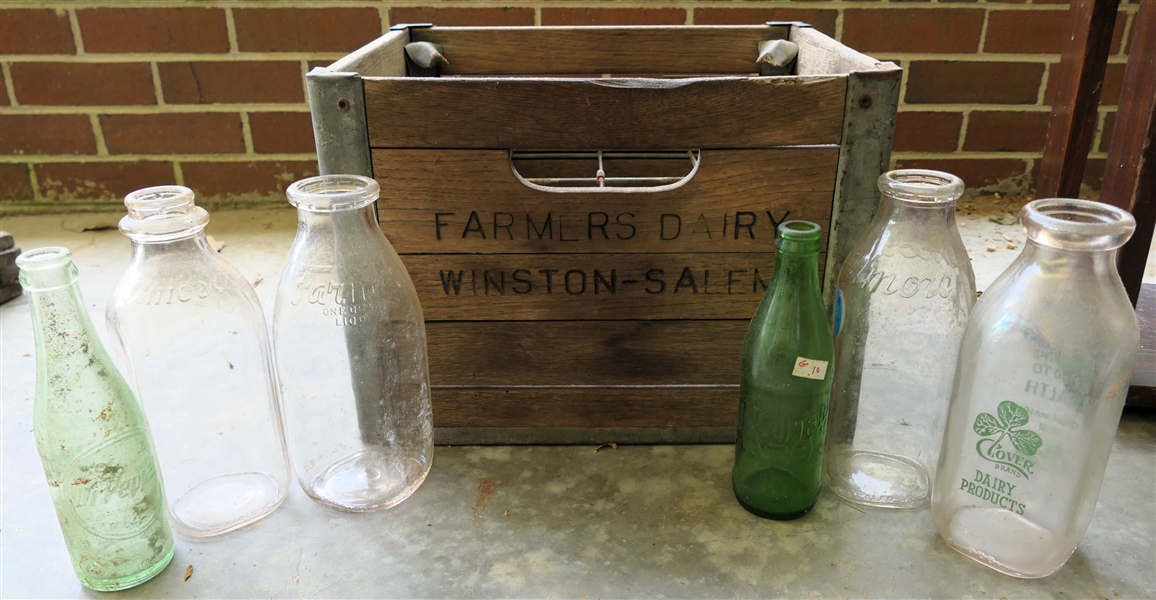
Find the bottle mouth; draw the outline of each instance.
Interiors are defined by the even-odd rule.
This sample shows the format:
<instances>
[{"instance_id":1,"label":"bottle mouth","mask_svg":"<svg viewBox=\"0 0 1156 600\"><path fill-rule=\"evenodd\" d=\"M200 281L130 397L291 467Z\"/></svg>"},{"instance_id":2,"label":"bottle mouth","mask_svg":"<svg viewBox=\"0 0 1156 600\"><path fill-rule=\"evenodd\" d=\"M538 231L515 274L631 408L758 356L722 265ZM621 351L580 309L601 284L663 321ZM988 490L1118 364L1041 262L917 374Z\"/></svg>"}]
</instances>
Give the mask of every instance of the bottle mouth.
<instances>
[{"instance_id":1,"label":"bottle mouth","mask_svg":"<svg viewBox=\"0 0 1156 600\"><path fill-rule=\"evenodd\" d=\"M52 246L35 249L24 252L17 257L15 262L21 271L43 271L57 269L72 263L72 253L68 248Z\"/></svg>"},{"instance_id":2,"label":"bottle mouth","mask_svg":"<svg viewBox=\"0 0 1156 600\"><path fill-rule=\"evenodd\" d=\"M965 191L964 182L957 176L941 171L918 169L892 170L881 175L878 180L878 189L887 196L909 203L939 206L954 203Z\"/></svg>"},{"instance_id":3,"label":"bottle mouth","mask_svg":"<svg viewBox=\"0 0 1156 600\"><path fill-rule=\"evenodd\" d=\"M209 220L208 212L194 204L194 191L184 186L169 185L152 187L138 190L127 195L124 202L128 213L119 223L120 231L135 241L156 242L181 238L203 230Z\"/></svg>"},{"instance_id":4,"label":"bottle mouth","mask_svg":"<svg viewBox=\"0 0 1156 600\"><path fill-rule=\"evenodd\" d=\"M39 248L24 252L16 258L16 264L19 269L19 281L24 290L29 292L57 290L76 282L77 278L77 270L72 261L72 253L68 248L52 246Z\"/></svg>"},{"instance_id":5,"label":"bottle mouth","mask_svg":"<svg viewBox=\"0 0 1156 600\"><path fill-rule=\"evenodd\" d=\"M1021 212L1021 218L1024 230L1029 238L1039 244L1055 248L1073 250L1111 250L1121 247L1132 235L1136 226L1134 217L1128 212L1115 206L1088 200L1057 198L1035 200L1025 205Z\"/></svg>"},{"instance_id":6,"label":"bottle mouth","mask_svg":"<svg viewBox=\"0 0 1156 600\"><path fill-rule=\"evenodd\" d=\"M361 208L370 204L380 196L380 185L371 178L355 175L340 174L313 177L294 182L286 191L288 201L294 206L300 209L317 212L329 212Z\"/></svg>"},{"instance_id":7,"label":"bottle mouth","mask_svg":"<svg viewBox=\"0 0 1156 600\"><path fill-rule=\"evenodd\" d=\"M781 223L777 228L778 236L776 242L776 248L783 252L794 253L812 253L820 251L820 241L822 230L818 224L808 221L796 220Z\"/></svg>"}]
</instances>

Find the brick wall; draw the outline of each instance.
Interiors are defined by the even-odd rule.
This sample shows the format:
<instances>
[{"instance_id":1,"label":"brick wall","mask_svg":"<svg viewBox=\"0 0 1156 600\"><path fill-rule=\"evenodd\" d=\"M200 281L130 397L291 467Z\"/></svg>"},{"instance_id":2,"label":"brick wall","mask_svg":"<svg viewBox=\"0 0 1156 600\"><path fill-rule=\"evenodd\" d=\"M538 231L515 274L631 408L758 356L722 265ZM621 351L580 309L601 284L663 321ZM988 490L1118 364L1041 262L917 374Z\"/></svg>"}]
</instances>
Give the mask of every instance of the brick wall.
<instances>
[{"instance_id":1,"label":"brick wall","mask_svg":"<svg viewBox=\"0 0 1156 600\"><path fill-rule=\"evenodd\" d=\"M696 24L758 23L770 20L804 20L858 50L899 63L905 70L893 161L896 167L922 166L956 172L972 187L1016 192L1030 190L1044 141L1051 93L1049 82L1059 59L1067 5L1065 0L769 0L765 1L561 0L310 0L6 0L0 11L0 212L84 210L117 205L125 193L141 187L175 182L193 187L207 205L283 202L282 191L289 182L317 172L303 77L312 66L326 64L381 34L393 22L429 21L444 25ZM1132 22L1139 0L1124 0L1119 16L1086 183L1098 187L1117 104Z\"/></svg>"}]
</instances>

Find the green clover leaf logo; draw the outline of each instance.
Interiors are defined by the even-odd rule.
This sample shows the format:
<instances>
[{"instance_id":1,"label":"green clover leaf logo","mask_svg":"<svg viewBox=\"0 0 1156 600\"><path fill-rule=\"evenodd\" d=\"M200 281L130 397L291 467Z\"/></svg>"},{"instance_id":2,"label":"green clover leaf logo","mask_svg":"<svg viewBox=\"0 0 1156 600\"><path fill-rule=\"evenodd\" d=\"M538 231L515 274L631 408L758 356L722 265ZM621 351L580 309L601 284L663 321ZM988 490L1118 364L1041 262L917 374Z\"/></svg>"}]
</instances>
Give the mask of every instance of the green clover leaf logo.
<instances>
[{"instance_id":1,"label":"green clover leaf logo","mask_svg":"<svg viewBox=\"0 0 1156 600\"><path fill-rule=\"evenodd\" d=\"M1029 456L1034 455L1042 444L1042 440L1038 434L1032 431L1017 429L1026 425L1029 420L1029 414L1026 409L1010 401L1003 401L997 408L996 416L986 413L980 413L977 417L973 426L974 431L978 434L985 437L1000 434L994 445L998 446L1003 439L1010 436L1013 446L1022 454Z\"/></svg>"}]
</instances>

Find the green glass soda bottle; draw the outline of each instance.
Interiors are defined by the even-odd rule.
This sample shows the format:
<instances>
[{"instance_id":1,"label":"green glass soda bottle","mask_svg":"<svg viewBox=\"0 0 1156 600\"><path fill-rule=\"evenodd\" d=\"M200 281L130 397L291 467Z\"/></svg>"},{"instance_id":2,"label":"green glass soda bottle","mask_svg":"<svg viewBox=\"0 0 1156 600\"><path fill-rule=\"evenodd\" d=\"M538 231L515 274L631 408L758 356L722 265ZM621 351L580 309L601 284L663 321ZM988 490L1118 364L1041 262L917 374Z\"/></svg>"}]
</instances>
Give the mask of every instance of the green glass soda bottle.
<instances>
[{"instance_id":1,"label":"green glass soda bottle","mask_svg":"<svg viewBox=\"0 0 1156 600\"><path fill-rule=\"evenodd\" d=\"M790 221L778 225L777 263L766 293L748 329L741 359L740 403L732 478L735 495L742 507L761 517L780 520L799 518L809 512L816 502L821 486L822 456L832 378L833 338L820 292L818 268L821 228L812 222Z\"/></svg>"},{"instance_id":2,"label":"green glass soda bottle","mask_svg":"<svg viewBox=\"0 0 1156 600\"><path fill-rule=\"evenodd\" d=\"M34 434L66 545L79 581L92 590L107 591L129 588L151 579L169 564L174 550L162 489L145 417L133 394L111 360L94 329L77 284L78 273L67 248L49 247L26 252L17 259L21 283L30 299L35 334L37 382L33 413Z\"/></svg>"}]
</instances>

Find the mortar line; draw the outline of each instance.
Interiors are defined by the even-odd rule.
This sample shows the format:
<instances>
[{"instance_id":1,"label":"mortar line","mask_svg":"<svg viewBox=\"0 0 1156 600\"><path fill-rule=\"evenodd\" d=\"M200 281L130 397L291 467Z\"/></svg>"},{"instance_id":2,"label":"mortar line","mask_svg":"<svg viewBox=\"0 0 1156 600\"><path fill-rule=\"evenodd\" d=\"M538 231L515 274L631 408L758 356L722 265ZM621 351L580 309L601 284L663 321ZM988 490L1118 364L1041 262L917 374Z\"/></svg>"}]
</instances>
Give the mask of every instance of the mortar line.
<instances>
[{"instance_id":1,"label":"mortar line","mask_svg":"<svg viewBox=\"0 0 1156 600\"><path fill-rule=\"evenodd\" d=\"M1135 13L1126 13L1125 21L1121 35L1121 43L1119 51L1115 56L1127 56L1128 43L1131 30L1134 25L1135 17Z\"/></svg>"},{"instance_id":2,"label":"mortar line","mask_svg":"<svg viewBox=\"0 0 1156 600\"><path fill-rule=\"evenodd\" d=\"M316 160L316 153L302 154L220 154L131 154L103 155L0 155L0 164L86 163L156 162L184 161L189 162L219 162L223 163L242 162L269 162L312 161Z\"/></svg>"},{"instance_id":3,"label":"mortar line","mask_svg":"<svg viewBox=\"0 0 1156 600\"><path fill-rule=\"evenodd\" d=\"M225 6L224 9L227 34L229 45L229 54L235 55L239 53L239 47L237 39L236 28L232 7L233 6Z\"/></svg>"},{"instance_id":4,"label":"mortar line","mask_svg":"<svg viewBox=\"0 0 1156 600\"><path fill-rule=\"evenodd\" d=\"M183 171L180 161L173 161L172 164L174 177L174 181L176 185L185 186Z\"/></svg>"},{"instance_id":5,"label":"mortar line","mask_svg":"<svg viewBox=\"0 0 1156 600\"><path fill-rule=\"evenodd\" d=\"M85 55L86 53L77 15L75 9L69 8L67 10L70 26L77 55Z\"/></svg>"},{"instance_id":6,"label":"mortar line","mask_svg":"<svg viewBox=\"0 0 1156 600\"><path fill-rule=\"evenodd\" d=\"M318 58L335 60L346 55L342 53L323 52L239 52L237 53L121 53L72 55L5 55L5 60L10 62L33 63L42 63L46 62L76 64L105 63L140 63L150 61L159 63L180 62L227 62L250 61L273 62Z\"/></svg>"},{"instance_id":7,"label":"mortar line","mask_svg":"<svg viewBox=\"0 0 1156 600\"><path fill-rule=\"evenodd\" d=\"M16 97L15 90L10 70L10 65L8 62L0 63L0 72L2 72L3 79L10 106L3 108L19 107L20 105Z\"/></svg>"},{"instance_id":8,"label":"mortar line","mask_svg":"<svg viewBox=\"0 0 1156 600\"><path fill-rule=\"evenodd\" d=\"M386 2L382 2L378 6L379 21L381 25L382 34L388 32L392 24L390 16L390 11L391 5Z\"/></svg>"},{"instance_id":9,"label":"mortar line","mask_svg":"<svg viewBox=\"0 0 1156 600\"><path fill-rule=\"evenodd\" d=\"M686 16L684 22L685 25L694 25L694 9L696 5L694 2L689 1L680 4L679 6L681 6L685 12Z\"/></svg>"},{"instance_id":10,"label":"mortar line","mask_svg":"<svg viewBox=\"0 0 1156 600\"><path fill-rule=\"evenodd\" d=\"M977 49L975 55L985 55L986 37L988 31L991 12L992 12L990 5L984 6L984 17L979 38Z\"/></svg>"},{"instance_id":11,"label":"mortar line","mask_svg":"<svg viewBox=\"0 0 1156 600\"><path fill-rule=\"evenodd\" d=\"M534 21L533 26L542 26L542 13L541 15L542 10L540 6L536 6L533 8L534 16Z\"/></svg>"},{"instance_id":12,"label":"mortar line","mask_svg":"<svg viewBox=\"0 0 1156 600\"><path fill-rule=\"evenodd\" d=\"M30 184L31 189L32 187L33 196L33 200L38 202L45 200L41 189L38 175L34 164L30 163L28 165Z\"/></svg>"},{"instance_id":13,"label":"mortar line","mask_svg":"<svg viewBox=\"0 0 1156 600\"><path fill-rule=\"evenodd\" d=\"M962 153L969 125L971 110L964 110L962 119L956 148L953 154Z\"/></svg>"},{"instance_id":14,"label":"mortar line","mask_svg":"<svg viewBox=\"0 0 1156 600\"><path fill-rule=\"evenodd\" d=\"M130 105L98 105L88 106L66 105L39 105L31 106L27 105L0 107L0 114L38 114L53 115L98 113L103 114L155 114L235 112L242 110L253 112L309 112L309 106L304 101L284 104L262 103L246 104L242 103L220 104L168 104L161 106L154 104Z\"/></svg>"},{"instance_id":15,"label":"mortar line","mask_svg":"<svg viewBox=\"0 0 1156 600\"><path fill-rule=\"evenodd\" d=\"M245 153L248 155L252 155L255 153L251 129L248 112L244 111L240 112L243 139L245 148Z\"/></svg>"},{"instance_id":16,"label":"mortar line","mask_svg":"<svg viewBox=\"0 0 1156 600\"><path fill-rule=\"evenodd\" d=\"M1042 106L1049 106L1046 102L1046 92L1049 84L1051 71L1052 71L1052 64L1049 63L1045 68L1042 75L1037 95L1036 104Z\"/></svg>"},{"instance_id":17,"label":"mortar line","mask_svg":"<svg viewBox=\"0 0 1156 600\"><path fill-rule=\"evenodd\" d=\"M1099 149L1101 144L1104 131L1104 127L1106 123L1107 112L1102 107L1098 107L1097 114L1097 122L1090 150L1094 151Z\"/></svg>"},{"instance_id":18,"label":"mortar line","mask_svg":"<svg viewBox=\"0 0 1156 600\"><path fill-rule=\"evenodd\" d=\"M166 106L159 70L158 64L154 61L149 63L150 67L150 73L158 106Z\"/></svg>"},{"instance_id":19,"label":"mortar line","mask_svg":"<svg viewBox=\"0 0 1156 600\"><path fill-rule=\"evenodd\" d=\"M97 155L106 156L110 155L103 132L103 128L100 122L99 115L94 113L89 115L91 124L97 148Z\"/></svg>"},{"instance_id":20,"label":"mortar line","mask_svg":"<svg viewBox=\"0 0 1156 600\"><path fill-rule=\"evenodd\" d=\"M839 40L843 40L844 24L844 9L840 7L836 9L835 34L834 39Z\"/></svg>"}]
</instances>

